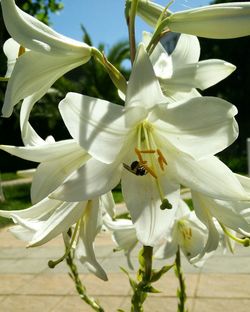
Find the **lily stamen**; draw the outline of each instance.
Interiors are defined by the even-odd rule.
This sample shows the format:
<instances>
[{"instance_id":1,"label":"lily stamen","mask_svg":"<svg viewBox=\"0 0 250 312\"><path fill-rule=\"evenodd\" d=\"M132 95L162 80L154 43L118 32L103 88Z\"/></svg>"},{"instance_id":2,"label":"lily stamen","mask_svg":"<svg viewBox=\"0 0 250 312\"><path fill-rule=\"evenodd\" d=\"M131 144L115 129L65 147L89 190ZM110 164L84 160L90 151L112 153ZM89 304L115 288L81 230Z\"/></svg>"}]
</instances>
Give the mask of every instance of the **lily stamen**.
<instances>
[{"instance_id":1,"label":"lily stamen","mask_svg":"<svg viewBox=\"0 0 250 312\"><path fill-rule=\"evenodd\" d=\"M158 161L161 169L162 169L163 172L164 170L164 164L167 165L167 162L164 156L160 150L158 149L156 150L159 157L158 156Z\"/></svg>"},{"instance_id":2,"label":"lily stamen","mask_svg":"<svg viewBox=\"0 0 250 312\"><path fill-rule=\"evenodd\" d=\"M144 150L142 151L136 148L135 147L135 152L137 155L139 161L139 165L141 165L146 171L146 172L150 173L153 177L157 179L157 176L153 169L147 165L147 161L145 160L143 160L141 153L151 153L149 154L155 153L155 150Z\"/></svg>"},{"instance_id":3,"label":"lily stamen","mask_svg":"<svg viewBox=\"0 0 250 312\"><path fill-rule=\"evenodd\" d=\"M144 160L143 159L141 153L145 153L148 151L142 151L136 148L135 147L135 152L137 155L138 159L141 164L145 164L148 162ZM149 149L149 153L153 153L156 151L150 150Z\"/></svg>"},{"instance_id":4,"label":"lily stamen","mask_svg":"<svg viewBox=\"0 0 250 312\"><path fill-rule=\"evenodd\" d=\"M49 260L48 263L49 268L55 268L55 266L62 262L69 254L72 249L72 247L76 239L77 234L79 229L80 224L80 220L77 221L79 222L77 222L72 236L70 242L65 251L65 252L59 259L55 260Z\"/></svg>"},{"instance_id":5,"label":"lily stamen","mask_svg":"<svg viewBox=\"0 0 250 312\"><path fill-rule=\"evenodd\" d=\"M147 172L151 174L151 176L152 176L156 179L157 179L157 175L155 173L152 168L149 167L145 164L143 164L143 166L147 171Z\"/></svg>"},{"instance_id":6,"label":"lily stamen","mask_svg":"<svg viewBox=\"0 0 250 312\"><path fill-rule=\"evenodd\" d=\"M250 239L248 237L240 238L236 236L231 232L220 222L219 223L222 229L225 234L226 235L233 240L238 243L243 245L244 247L248 247L250 244Z\"/></svg>"}]
</instances>

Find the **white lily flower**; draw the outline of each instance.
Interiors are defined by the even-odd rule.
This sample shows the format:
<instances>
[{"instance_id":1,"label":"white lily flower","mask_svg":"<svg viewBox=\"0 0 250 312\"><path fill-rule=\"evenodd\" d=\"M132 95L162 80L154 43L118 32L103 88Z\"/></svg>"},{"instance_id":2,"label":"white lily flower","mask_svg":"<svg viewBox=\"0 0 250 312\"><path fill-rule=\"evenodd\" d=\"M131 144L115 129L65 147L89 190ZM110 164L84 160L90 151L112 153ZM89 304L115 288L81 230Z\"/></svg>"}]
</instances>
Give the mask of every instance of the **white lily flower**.
<instances>
[{"instance_id":1,"label":"white lily flower","mask_svg":"<svg viewBox=\"0 0 250 312\"><path fill-rule=\"evenodd\" d=\"M161 259L166 259L175 255L179 246L190 263L197 265L201 265L204 261L204 258L200 259L198 256L202 253L206 245L208 234L207 230L203 223L197 218L194 212L190 210L186 203L182 200L180 200L179 205L171 224L170 224L166 235L154 254L154 257ZM107 228L112 231L112 236L119 249L123 250L127 258L130 269L133 267L131 262L130 255L131 253L138 243L135 227L131 220L125 219L117 219L113 221L109 216L104 216L104 223Z\"/></svg>"},{"instance_id":2,"label":"white lily flower","mask_svg":"<svg viewBox=\"0 0 250 312\"><path fill-rule=\"evenodd\" d=\"M138 3L137 10L137 14L148 24L153 27L155 27L159 18L162 13L162 12L164 9L164 7L154 2L147 0L139 0ZM171 11L167 10L165 14L167 16L171 15ZM132 0L128 0L130 1Z\"/></svg>"},{"instance_id":3,"label":"white lily flower","mask_svg":"<svg viewBox=\"0 0 250 312\"><path fill-rule=\"evenodd\" d=\"M168 18L167 24L170 30L174 32L181 32L198 36L207 38L224 39L236 38L250 35L250 2L234 2L230 3L216 4L202 7L174 13Z\"/></svg>"},{"instance_id":4,"label":"white lily flower","mask_svg":"<svg viewBox=\"0 0 250 312\"><path fill-rule=\"evenodd\" d=\"M209 97L200 97L174 103L168 103L168 99L162 94L158 80L155 76L151 63L143 45L140 45L128 85L125 108L109 102L73 93L69 93L59 106L60 111L66 125L73 138L93 157L50 196L67 201L78 201L98 196L112 189L121 179L124 198L136 229L139 240L145 245L152 246L157 245L165 235L167 226L175 212L179 199L179 184L190 186L209 195L215 194L221 198L233 198L246 199L246 194L238 181L229 169L213 155L227 146L237 135L237 127L234 117L236 110L231 104L220 99ZM173 208L166 211L158 207L166 208L166 199L170 202Z\"/></svg>"},{"instance_id":5,"label":"white lily flower","mask_svg":"<svg viewBox=\"0 0 250 312\"><path fill-rule=\"evenodd\" d=\"M153 65L155 73L160 82L163 93L168 97L177 100L183 98L199 96L201 95L194 89L196 88L203 90L215 84L224 79L233 72L237 68L233 65L220 59L212 59L203 61L199 61L200 53L200 45L197 37L191 35L172 33L167 33L158 43L150 56L150 59ZM144 32L143 35L143 42L147 45L152 37L150 33Z\"/></svg>"},{"instance_id":6,"label":"white lily flower","mask_svg":"<svg viewBox=\"0 0 250 312\"><path fill-rule=\"evenodd\" d=\"M31 95L35 95L34 103L45 94L52 84L60 77L67 72L87 62L91 56L91 47L84 43L66 37L54 31L49 27L24 12L17 7L14 0L2 0L1 4L5 25L12 38L16 41L23 47L28 50L18 58L15 65L7 87L4 104L2 110L3 117L10 117L14 106L21 100Z\"/></svg>"},{"instance_id":7,"label":"white lily flower","mask_svg":"<svg viewBox=\"0 0 250 312\"><path fill-rule=\"evenodd\" d=\"M75 224L74 232L72 236L72 240L68 243L68 248L76 248L76 256L90 271L103 280L107 280L106 273L98 262L95 256L93 245L96 235L100 232L102 225L102 215L103 205L102 201L109 202L112 206L113 202L110 199L110 194L106 194L99 198L82 202L76 202L72 203L59 201L45 198L28 209L8 211L0 210L0 215L6 218L11 218L17 225L10 230L18 238L28 242L28 247L34 247L43 245L60 234L66 235L67 231ZM65 254L61 259L62 261L67 254L67 250ZM59 263L61 261L54 261Z\"/></svg>"},{"instance_id":8,"label":"white lily flower","mask_svg":"<svg viewBox=\"0 0 250 312\"><path fill-rule=\"evenodd\" d=\"M128 265L132 270L134 268L133 267L130 256L131 256L131 253L136 246L138 242L138 239L137 239L135 227L131 220L127 219L119 219L113 220L110 216L106 214L103 218L104 225L111 231L112 231L112 237L114 241L118 247L118 250L123 250L125 255L127 259Z\"/></svg>"},{"instance_id":9,"label":"white lily flower","mask_svg":"<svg viewBox=\"0 0 250 312\"><path fill-rule=\"evenodd\" d=\"M198 265L197 260L203 263L204 259L200 259L199 255L203 253L204 248L205 248L208 235L207 230L203 223L201 223L194 213L194 211L190 211L188 205L182 200L181 200L172 225L169 229L169 233L166 237L166 242L159 247L155 254L154 254L156 258L164 259L169 258L175 255L179 247L187 259L190 263Z\"/></svg>"},{"instance_id":10,"label":"white lily flower","mask_svg":"<svg viewBox=\"0 0 250 312\"><path fill-rule=\"evenodd\" d=\"M174 13L168 10L165 15L164 26L173 32L185 33L202 37L220 39L225 39L241 37L250 35L250 2L246 1L247 2L238 2L217 4L176 12ZM140 0L138 7L138 14L151 26L155 27L161 14L165 8L153 2L146 0Z\"/></svg>"},{"instance_id":11,"label":"white lily flower","mask_svg":"<svg viewBox=\"0 0 250 312\"><path fill-rule=\"evenodd\" d=\"M250 208L250 201L226 200L221 200L211 197L206 196L198 192L192 190L191 193L195 212L197 216L206 226L209 232L209 236L205 250L205 252L209 252L217 247L219 243L221 236L221 230L225 231L225 234L234 239L236 237L233 233L237 233L249 236L250 234L250 220L249 216ZM236 175L237 178L245 189L243 181L247 182L248 186L250 185L250 179ZM218 224L220 225L221 229L218 229ZM246 242L238 240L243 244ZM246 189L247 193L250 190Z\"/></svg>"}]
</instances>

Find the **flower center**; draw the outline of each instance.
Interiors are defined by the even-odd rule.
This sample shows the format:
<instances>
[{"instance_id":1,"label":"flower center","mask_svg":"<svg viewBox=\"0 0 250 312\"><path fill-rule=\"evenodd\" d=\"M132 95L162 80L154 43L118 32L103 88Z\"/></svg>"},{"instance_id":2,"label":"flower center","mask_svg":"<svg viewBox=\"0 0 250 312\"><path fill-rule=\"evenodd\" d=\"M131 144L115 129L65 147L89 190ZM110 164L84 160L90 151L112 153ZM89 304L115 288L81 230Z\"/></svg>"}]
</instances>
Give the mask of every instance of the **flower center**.
<instances>
[{"instance_id":1,"label":"flower center","mask_svg":"<svg viewBox=\"0 0 250 312\"><path fill-rule=\"evenodd\" d=\"M137 133L137 145L134 149L137 160L135 160L129 165L123 163L124 168L134 174L138 176L144 176L149 174L153 177L161 199L162 203L160 207L163 210L172 208L171 204L165 196L161 186L159 176L161 172L165 170L165 166L167 166L167 162L166 159L161 151L158 147L154 139L153 132L153 126L148 121L144 121L138 126Z\"/></svg>"},{"instance_id":2,"label":"flower center","mask_svg":"<svg viewBox=\"0 0 250 312\"><path fill-rule=\"evenodd\" d=\"M146 172L151 174L156 180L157 178L158 166L163 172L166 165L168 164L163 154L155 142L153 135L153 126L145 120L144 122L140 124L138 128L137 147L135 148L135 152L138 159L138 164L142 167L144 167Z\"/></svg>"},{"instance_id":3,"label":"flower center","mask_svg":"<svg viewBox=\"0 0 250 312\"><path fill-rule=\"evenodd\" d=\"M192 231L191 227L188 226L187 222L183 220L179 220L178 223L178 228L181 234L184 241L188 241L192 239Z\"/></svg>"}]
</instances>

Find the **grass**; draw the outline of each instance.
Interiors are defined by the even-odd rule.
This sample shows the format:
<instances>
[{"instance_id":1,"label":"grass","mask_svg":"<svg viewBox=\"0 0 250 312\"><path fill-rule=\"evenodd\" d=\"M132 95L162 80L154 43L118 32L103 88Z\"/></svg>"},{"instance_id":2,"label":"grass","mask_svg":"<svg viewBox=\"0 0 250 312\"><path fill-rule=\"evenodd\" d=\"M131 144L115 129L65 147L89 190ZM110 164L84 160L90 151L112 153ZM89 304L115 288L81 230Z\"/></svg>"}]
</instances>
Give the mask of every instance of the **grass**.
<instances>
[{"instance_id":1,"label":"grass","mask_svg":"<svg viewBox=\"0 0 250 312\"><path fill-rule=\"evenodd\" d=\"M10 210L19 210L27 208L31 205L30 196L29 197L30 190L30 186L29 184L26 184L22 185L17 185L13 186L3 187L3 192L5 197L5 201L4 202L0 202L0 209L9 211ZM0 216L0 228L2 227L13 223L11 219L4 218Z\"/></svg>"},{"instance_id":2,"label":"grass","mask_svg":"<svg viewBox=\"0 0 250 312\"><path fill-rule=\"evenodd\" d=\"M27 208L31 206L30 195L30 184L24 184L22 185L16 185L3 187L3 191L5 199L5 201L4 202L0 202L0 209L3 210L19 210ZM113 191L113 193L114 199L116 203L120 203L123 202L123 199L120 186L119 184ZM6 181L11 180L18 178L18 176L14 173L9 173L5 174L6 173L2 174L1 173L2 181ZM4 218L0 216L0 228L14 223L11 219Z\"/></svg>"},{"instance_id":3,"label":"grass","mask_svg":"<svg viewBox=\"0 0 250 312\"><path fill-rule=\"evenodd\" d=\"M20 176L13 172L14 173L10 172L12 173L1 173L1 174L0 176L2 181L7 181L16 179L20 178Z\"/></svg>"},{"instance_id":4,"label":"grass","mask_svg":"<svg viewBox=\"0 0 250 312\"><path fill-rule=\"evenodd\" d=\"M114 188L112 192L114 199L115 203L120 203L124 202L123 196L122 195L120 183L115 189Z\"/></svg>"}]
</instances>

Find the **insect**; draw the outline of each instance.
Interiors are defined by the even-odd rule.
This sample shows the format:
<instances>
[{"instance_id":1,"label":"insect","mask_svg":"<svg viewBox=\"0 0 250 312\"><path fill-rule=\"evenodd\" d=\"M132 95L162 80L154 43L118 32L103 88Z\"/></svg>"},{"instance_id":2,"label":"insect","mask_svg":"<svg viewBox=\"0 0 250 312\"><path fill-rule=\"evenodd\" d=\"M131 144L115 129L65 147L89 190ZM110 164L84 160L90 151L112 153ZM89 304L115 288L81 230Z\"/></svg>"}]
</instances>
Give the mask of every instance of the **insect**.
<instances>
[{"instance_id":1,"label":"insect","mask_svg":"<svg viewBox=\"0 0 250 312\"><path fill-rule=\"evenodd\" d=\"M132 173L138 176L143 176L147 174L148 172L147 167L144 167L146 166L142 164L141 165L139 161L133 161L129 167L127 164L123 163L124 168L131 172Z\"/></svg>"},{"instance_id":2,"label":"insect","mask_svg":"<svg viewBox=\"0 0 250 312\"><path fill-rule=\"evenodd\" d=\"M158 155L158 161L160 166L163 171L164 169L164 164L167 165L167 163L163 155L159 149L155 150L140 150L136 148L135 147L135 152L138 158L138 162L137 160L132 162L130 166L124 163L123 164L124 168L128 170L130 172L138 176L143 176L147 174L148 173L156 179L157 179L157 176L153 169L147 165L147 161L143 159L142 154L153 154L157 153Z\"/></svg>"}]
</instances>

